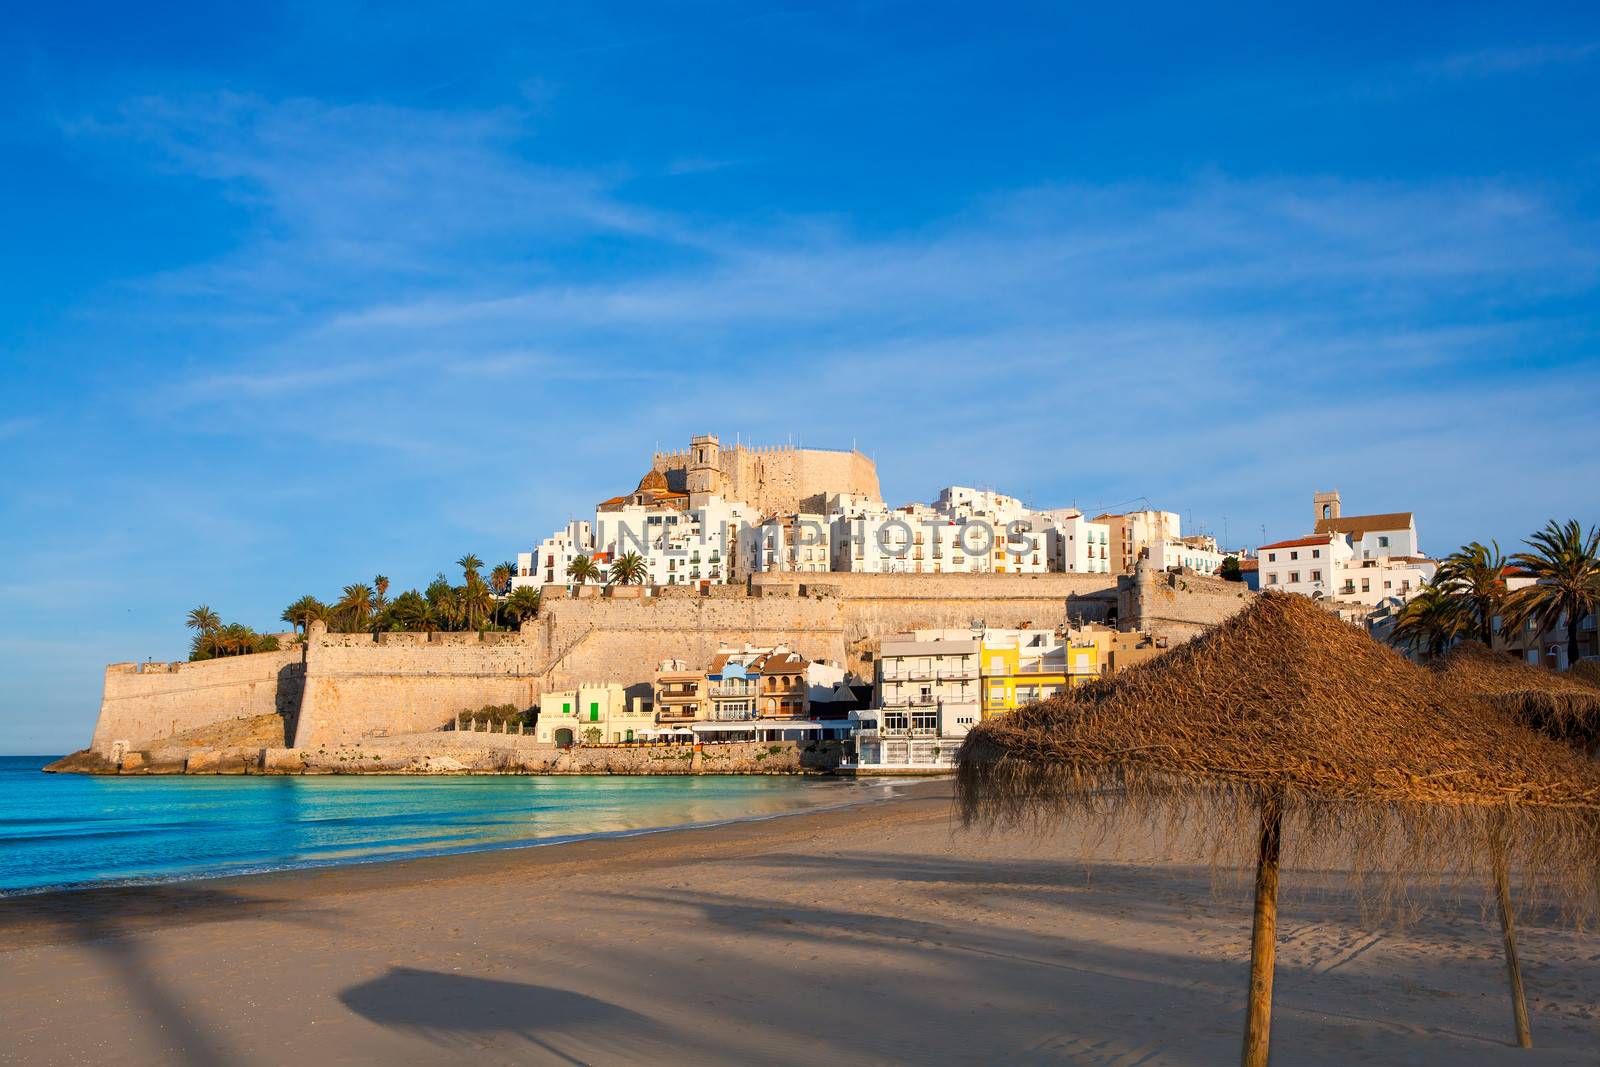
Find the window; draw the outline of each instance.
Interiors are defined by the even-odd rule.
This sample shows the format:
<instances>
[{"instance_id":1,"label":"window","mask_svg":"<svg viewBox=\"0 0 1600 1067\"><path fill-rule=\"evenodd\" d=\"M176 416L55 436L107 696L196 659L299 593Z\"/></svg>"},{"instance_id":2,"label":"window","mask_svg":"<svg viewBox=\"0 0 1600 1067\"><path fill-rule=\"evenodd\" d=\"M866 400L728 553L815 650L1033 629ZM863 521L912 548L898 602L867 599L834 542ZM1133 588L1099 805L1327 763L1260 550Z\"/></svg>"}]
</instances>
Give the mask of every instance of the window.
<instances>
[{"instance_id":1,"label":"window","mask_svg":"<svg viewBox=\"0 0 1600 1067\"><path fill-rule=\"evenodd\" d=\"M1386 536L1379 536L1378 541L1379 547L1389 547L1389 538Z\"/></svg>"},{"instance_id":2,"label":"window","mask_svg":"<svg viewBox=\"0 0 1600 1067\"><path fill-rule=\"evenodd\" d=\"M1320 549L1313 549L1311 554L1313 558L1320 558Z\"/></svg>"},{"instance_id":3,"label":"window","mask_svg":"<svg viewBox=\"0 0 1600 1067\"><path fill-rule=\"evenodd\" d=\"M1290 551L1290 561L1298 560L1298 551Z\"/></svg>"},{"instance_id":4,"label":"window","mask_svg":"<svg viewBox=\"0 0 1600 1067\"><path fill-rule=\"evenodd\" d=\"M1362 592L1370 592L1370 578L1363 577L1361 584Z\"/></svg>"},{"instance_id":5,"label":"window","mask_svg":"<svg viewBox=\"0 0 1600 1067\"><path fill-rule=\"evenodd\" d=\"M573 706L571 702L563 702L562 709L562 714L571 714Z\"/></svg>"},{"instance_id":6,"label":"window","mask_svg":"<svg viewBox=\"0 0 1600 1067\"><path fill-rule=\"evenodd\" d=\"M598 721L598 702L591 702L589 709L589 721L594 722Z\"/></svg>"},{"instance_id":7,"label":"window","mask_svg":"<svg viewBox=\"0 0 1600 1067\"><path fill-rule=\"evenodd\" d=\"M1321 581L1322 573L1320 570L1312 570L1310 573L1311 581L1316 582Z\"/></svg>"},{"instance_id":8,"label":"window","mask_svg":"<svg viewBox=\"0 0 1600 1067\"><path fill-rule=\"evenodd\" d=\"M1276 562L1276 553L1268 553L1268 562Z\"/></svg>"},{"instance_id":9,"label":"window","mask_svg":"<svg viewBox=\"0 0 1600 1067\"><path fill-rule=\"evenodd\" d=\"M1296 571L1290 571L1288 577L1289 584L1298 584L1300 581L1300 572Z\"/></svg>"},{"instance_id":10,"label":"window","mask_svg":"<svg viewBox=\"0 0 1600 1067\"><path fill-rule=\"evenodd\" d=\"M1278 584L1278 575L1275 571L1267 575L1267 584L1272 585Z\"/></svg>"}]
</instances>

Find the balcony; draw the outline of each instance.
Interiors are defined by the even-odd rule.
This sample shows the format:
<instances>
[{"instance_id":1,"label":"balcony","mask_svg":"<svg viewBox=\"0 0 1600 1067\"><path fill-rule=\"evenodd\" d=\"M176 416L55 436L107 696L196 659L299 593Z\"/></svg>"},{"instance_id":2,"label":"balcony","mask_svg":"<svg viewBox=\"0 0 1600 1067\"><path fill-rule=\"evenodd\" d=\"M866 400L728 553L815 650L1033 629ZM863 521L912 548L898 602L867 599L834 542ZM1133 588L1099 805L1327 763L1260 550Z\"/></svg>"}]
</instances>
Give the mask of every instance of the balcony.
<instances>
[{"instance_id":1,"label":"balcony","mask_svg":"<svg viewBox=\"0 0 1600 1067\"><path fill-rule=\"evenodd\" d=\"M754 698L757 694L757 687L753 685L730 685L725 684L711 686L709 691L712 696L729 697L745 697Z\"/></svg>"}]
</instances>

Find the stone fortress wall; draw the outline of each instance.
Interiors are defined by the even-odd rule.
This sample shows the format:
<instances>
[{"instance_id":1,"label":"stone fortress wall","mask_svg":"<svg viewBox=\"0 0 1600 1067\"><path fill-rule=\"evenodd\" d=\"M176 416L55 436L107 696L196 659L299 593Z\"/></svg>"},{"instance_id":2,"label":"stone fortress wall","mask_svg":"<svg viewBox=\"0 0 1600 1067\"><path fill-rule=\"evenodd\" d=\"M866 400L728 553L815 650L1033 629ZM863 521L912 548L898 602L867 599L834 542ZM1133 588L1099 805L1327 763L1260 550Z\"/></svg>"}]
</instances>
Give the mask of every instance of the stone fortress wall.
<instances>
[{"instance_id":1,"label":"stone fortress wall","mask_svg":"<svg viewBox=\"0 0 1600 1067\"><path fill-rule=\"evenodd\" d=\"M228 720L277 713L291 720L299 711L304 680L304 657L299 649L197 662L157 663L117 663L106 667L101 708L90 747L108 755L118 740L136 744L151 739L173 736Z\"/></svg>"},{"instance_id":2,"label":"stone fortress wall","mask_svg":"<svg viewBox=\"0 0 1600 1067\"><path fill-rule=\"evenodd\" d=\"M271 712L285 716L294 748L309 750L373 737L437 730L458 713L488 704L534 705L542 693L589 681L619 681L628 686L648 683L661 659L676 658L701 666L724 644L788 644L809 658L840 662L870 678L874 645L885 634L923 626L1058 626L1072 618L1090 618L1182 641L1244 606L1249 595L1241 585L1198 576L1153 574L1146 569L1133 576L1061 574L1019 575L931 575L780 574L756 576L748 586L668 587L645 598L638 587L570 598L563 587L548 588L541 616L513 634L326 634L317 625L302 648L196 663L109 667L92 749L108 757L119 742L136 749L200 726Z\"/></svg>"}]
</instances>

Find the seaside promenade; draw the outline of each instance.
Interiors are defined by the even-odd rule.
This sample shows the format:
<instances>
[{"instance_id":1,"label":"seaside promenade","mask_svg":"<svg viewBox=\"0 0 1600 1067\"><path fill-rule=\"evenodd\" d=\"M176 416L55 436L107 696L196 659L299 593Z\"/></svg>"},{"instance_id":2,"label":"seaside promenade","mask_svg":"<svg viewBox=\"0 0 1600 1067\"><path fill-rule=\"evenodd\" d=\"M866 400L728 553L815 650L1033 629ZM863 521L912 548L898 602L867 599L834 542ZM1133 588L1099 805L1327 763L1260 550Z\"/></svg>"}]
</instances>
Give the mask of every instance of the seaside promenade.
<instances>
[{"instance_id":1,"label":"seaside promenade","mask_svg":"<svg viewBox=\"0 0 1600 1067\"><path fill-rule=\"evenodd\" d=\"M1094 860L1095 846L1071 831L1046 838L968 835L952 822L947 781L909 784L902 799L841 810L629 839L172 885L20 898L0 902L0 996L6 1031L0 1063L92 1062L205 1064L510 1062L572 1064L1214 1064L1236 1060L1242 1015L1245 895L1213 892L1208 869L1146 855L1115 863ZM1340 895L1284 899L1273 1053L1281 1064L1593 1064L1600 1022L1591 987L1594 941L1528 917L1522 933L1537 1053L1511 1048L1497 933L1474 903L1441 909L1401 932L1372 930Z\"/></svg>"}]
</instances>

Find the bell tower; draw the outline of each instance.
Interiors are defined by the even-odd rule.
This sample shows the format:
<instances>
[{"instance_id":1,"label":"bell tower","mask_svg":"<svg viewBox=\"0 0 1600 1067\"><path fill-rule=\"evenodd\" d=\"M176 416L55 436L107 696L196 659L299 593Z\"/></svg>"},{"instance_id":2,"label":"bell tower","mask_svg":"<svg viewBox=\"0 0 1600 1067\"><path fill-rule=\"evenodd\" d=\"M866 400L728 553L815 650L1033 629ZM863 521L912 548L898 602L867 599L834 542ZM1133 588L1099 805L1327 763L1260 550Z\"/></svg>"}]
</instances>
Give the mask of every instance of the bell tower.
<instances>
[{"instance_id":1,"label":"bell tower","mask_svg":"<svg viewBox=\"0 0 1600 1067\"><path fill-rule=\"evenodd\" d=\"M1337 490L1314 492L1315 519L1313 527L1315 531L1316 524L1325 520L1336 519L1340 518L1340 495Z\"/></svg>"},{"instance_id":2,"label":"bell tower","mask_svg":"<svg viewBox=\"0 0 1600 1067\"><path fill-rule=\"evenodd\" d=\"M697 435L692 438L687 472L686 487L689 494L721 494L723 477L720 465L720 447L718 438L714 435Z\"/></svg>"}]
</instances>

